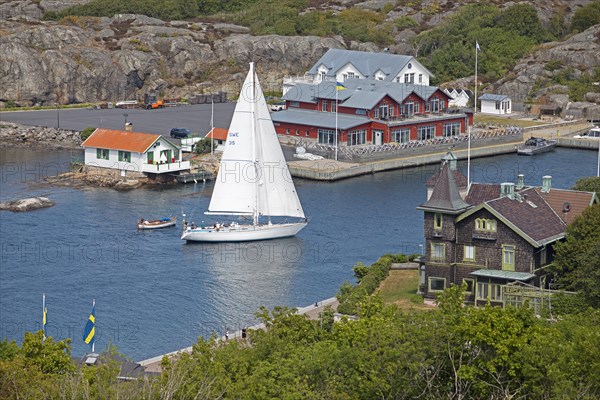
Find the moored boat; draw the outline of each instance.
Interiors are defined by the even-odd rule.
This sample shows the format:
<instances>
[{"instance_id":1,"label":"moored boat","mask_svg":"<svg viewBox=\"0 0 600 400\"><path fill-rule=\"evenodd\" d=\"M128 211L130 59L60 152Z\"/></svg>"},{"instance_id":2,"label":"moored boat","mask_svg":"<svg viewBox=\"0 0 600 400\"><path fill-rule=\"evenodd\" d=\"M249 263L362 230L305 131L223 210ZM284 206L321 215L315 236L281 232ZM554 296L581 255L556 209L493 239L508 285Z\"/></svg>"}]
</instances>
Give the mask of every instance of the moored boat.
<instances>
[{"instance_id":1,"label":"moored boat","mask_svg":"<svg viewBox=\"0 0 600 400\"><path fill-rule=\"evenodd\" d=\"M154 229L164 228L168 227L175 226L177 218L175 217L171 217L169 218L165 218L157 220L150 220L140 219L137 224L137 228L141 230Z\"/></svg>"},{"instance_id":2,"label":"moored boat","mask_svg":"<svg viewBox=\"0 0 600 400\"><path fill-rule=\"evenodd\" d=\"M553 139L549 139L532 137L522 144L517 146L517 154L522 155L533 155L542 153L554 150L557 145L558 141Z\"/></svg>"}]
</instances>

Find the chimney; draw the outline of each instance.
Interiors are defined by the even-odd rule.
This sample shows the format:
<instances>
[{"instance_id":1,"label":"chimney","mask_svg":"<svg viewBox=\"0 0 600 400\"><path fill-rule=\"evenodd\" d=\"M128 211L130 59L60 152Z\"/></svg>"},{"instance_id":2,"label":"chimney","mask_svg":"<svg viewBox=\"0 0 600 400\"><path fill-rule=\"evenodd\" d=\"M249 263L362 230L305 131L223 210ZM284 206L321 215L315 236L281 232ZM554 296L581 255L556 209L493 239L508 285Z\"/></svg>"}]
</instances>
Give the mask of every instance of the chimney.
<instances>
[{"instance_id":1,"label":"chimney","mask_svg":"<svg viewBox=\"0 0 600 400\"><path fill-rule=\"evenodd\" d=\"M517 178L516 189L519 190L523 189L524 187L524 174L519 174Z\"/></svg>"},{"instance_id":2,"label":"chimney","mask_svg":"<svg viewBox=\"0 0 600 400\"><path fill-rule=\"evenodd\" d=\"M512 200L515 198L514 191L515 186L514 183L510 182L504 182L506 183L501 183L501 190L500 197L507 197Z\"/></svg>"},{"instance_id":3,"label":"chimney","mask_svg":"<svg viewBox=\"0 0 600 400\"><path fill-rule=\"evenodd\" d=\"M125 125L125 131L130 132L132 132L133 128L133 124L129 122L128 121Z\"/></svg>"},{"instance_id":4,"label":"chimney","mask_svg":"<svg viewBox=\"0 0 600 400\"><path fill-rule=\"evenodd\" d=\"M551 181L552 177L548 175L542 177L542 185L541 192L543 193L547 193L550 191L551 187Z\"/></svg>"}]
</instances>

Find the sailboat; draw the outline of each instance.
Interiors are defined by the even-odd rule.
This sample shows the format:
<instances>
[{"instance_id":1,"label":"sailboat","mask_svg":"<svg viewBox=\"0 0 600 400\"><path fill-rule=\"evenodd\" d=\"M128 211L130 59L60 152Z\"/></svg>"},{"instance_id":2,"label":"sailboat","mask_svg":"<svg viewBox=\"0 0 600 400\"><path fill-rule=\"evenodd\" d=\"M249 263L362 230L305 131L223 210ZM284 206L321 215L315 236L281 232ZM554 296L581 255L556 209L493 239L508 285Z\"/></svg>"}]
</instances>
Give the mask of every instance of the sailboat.
<instances>
[{"instance_id":1,"label":"sailboat","mask_svg":"<svg viewBox=\"0 0 600 400\"><path fill-rule=\"evenodd\" d=\"M181 239L188 241L215 242L237 242L273 239L294 236L308 224L286 163L270 114L264 95L254 70L254 63L250 63L249 71L244 83L233 115L208 211L204 214L247 218L248 223L216 223L210 226L188 225L184 220L184 228ZM280 221L272 222L271 217L283 217L294 218L292 222Z\"/></svg>"}]
</instances>

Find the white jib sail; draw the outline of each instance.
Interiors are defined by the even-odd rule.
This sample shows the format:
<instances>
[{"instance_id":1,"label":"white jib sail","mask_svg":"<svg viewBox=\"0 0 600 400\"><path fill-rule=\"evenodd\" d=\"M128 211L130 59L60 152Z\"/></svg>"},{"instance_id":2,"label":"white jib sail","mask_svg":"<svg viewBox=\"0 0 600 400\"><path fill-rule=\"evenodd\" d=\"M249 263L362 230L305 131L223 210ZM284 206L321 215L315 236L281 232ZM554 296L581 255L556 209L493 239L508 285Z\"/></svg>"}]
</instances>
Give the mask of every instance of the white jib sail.
<instances>
[{"instance_id":1,"label":"white jib sail","mask_svg":"<svg viewBox=\"0 0 600 400\"><path fill-rule=\"evenodd\" d=\"M286 216L304 218L305 216L280 145L263 92L257 77L255 77L256 92L256 102L255 106L256 118L256 129L258 148L257 154L258 162L259 190L259 198L258 209L261 214L273 216Z\"/></svg>"}]
</instances>

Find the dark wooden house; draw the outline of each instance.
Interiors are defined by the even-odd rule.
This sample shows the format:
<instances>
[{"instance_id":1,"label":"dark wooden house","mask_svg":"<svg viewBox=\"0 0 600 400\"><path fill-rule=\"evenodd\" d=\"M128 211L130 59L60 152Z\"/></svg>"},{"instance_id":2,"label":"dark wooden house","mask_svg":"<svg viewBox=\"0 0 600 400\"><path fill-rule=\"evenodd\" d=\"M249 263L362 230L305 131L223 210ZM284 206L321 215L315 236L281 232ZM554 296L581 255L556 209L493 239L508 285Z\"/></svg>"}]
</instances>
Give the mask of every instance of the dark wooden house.
<instances>
[{"instance_id":1,"label":"dark wooden house","mask_svg":"<svg viewBox=\"0 0 600 400\"><path fill-rule=\"evenodd\" d=\"M503 305L503 286L517 282L547 289L546 269L552 263L554 254L553 245L565 237L565 227L598 199L594 193L551 188L551 176L544 176L542 186L525 186L523 175L519 175L516 183L489 184L473 183L466 189L466 178L457 170L455 158L450 153L444 159L441 170L427 183L433 188L428 192L428 200L417 209L424 211L425 254L422 259L421 290L424 295L430 298L451 285L467 284L467 301L479 304L490 302L497 305Z\"/></svg>"}]
</instances>

